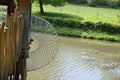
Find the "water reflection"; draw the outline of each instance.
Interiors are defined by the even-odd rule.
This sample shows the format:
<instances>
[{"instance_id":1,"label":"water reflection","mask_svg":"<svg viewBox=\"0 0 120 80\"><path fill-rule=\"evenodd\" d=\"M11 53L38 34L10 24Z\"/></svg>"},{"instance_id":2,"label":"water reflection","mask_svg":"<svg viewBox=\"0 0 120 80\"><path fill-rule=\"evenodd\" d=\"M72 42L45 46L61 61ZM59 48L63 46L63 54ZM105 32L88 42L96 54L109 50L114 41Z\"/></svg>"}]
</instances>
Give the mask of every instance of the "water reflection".
<instances>
[{"instance_id":1,"label":"water reflection","mask_svg":"<svg viewBox=\"0 0 120 80\"><path fill-rule=\"evenodd\" d=\"M60 45L59 54L58 52L57 56L53 62L49 65L48 66L36 71L29 72L28 75L28 80L64 80L120 80L120 43L116 43L108 42L93 40L81 39L75 38L59 37ZM112 67L101 67L102 64L109 64L109 66L111 65L110 64L114 63L117 62L117 63L112 69Z\"/></svg>"}]
</instances>

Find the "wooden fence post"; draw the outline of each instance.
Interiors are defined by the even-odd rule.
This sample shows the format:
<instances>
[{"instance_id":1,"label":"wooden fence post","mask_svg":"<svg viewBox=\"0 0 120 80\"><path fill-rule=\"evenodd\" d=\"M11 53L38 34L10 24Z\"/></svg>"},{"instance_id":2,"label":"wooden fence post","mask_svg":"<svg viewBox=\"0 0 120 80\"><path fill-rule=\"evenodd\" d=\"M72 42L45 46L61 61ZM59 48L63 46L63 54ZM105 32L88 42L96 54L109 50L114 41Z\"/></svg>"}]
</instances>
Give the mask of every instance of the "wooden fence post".
<instances>
[{"instance_id":1,"label":"wooden fence post","mask_svg":"<svg viewBox=\"0 0 120 80\"><path fill-rule=\"evenodd\" d=\"M12 80L19 80L19 76L22 75L22 71L23 73L22 68L24 67L20 68L19 66L24 66L24 61L20 60L19 57L20 54L22 49L22 36L24 23L23 20L24 22L23 18L18 11L18 7L15 8L15 13L11 13L11 16L7 15L5 21L5 23L0 24L0 64L1 62L0 67L0 80L8 80L8 75L9 77L9 79ZM15 71L17 70L18 72ZM17 64L18 62L18 66ZM19 60L21 61L18 61Z\"/></svg>"}]
</instances>

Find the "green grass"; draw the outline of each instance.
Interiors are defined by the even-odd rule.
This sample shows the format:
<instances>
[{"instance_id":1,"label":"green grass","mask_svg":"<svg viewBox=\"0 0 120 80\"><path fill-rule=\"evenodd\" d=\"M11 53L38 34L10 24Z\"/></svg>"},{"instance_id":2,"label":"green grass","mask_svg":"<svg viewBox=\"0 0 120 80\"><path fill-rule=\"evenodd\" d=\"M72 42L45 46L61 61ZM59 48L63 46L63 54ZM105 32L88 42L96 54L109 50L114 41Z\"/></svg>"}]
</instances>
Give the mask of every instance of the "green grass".
<instances>
[{"instance_id":1,"label":"green grass","mask_svg":"<svg viewBox=\"0 0 120 80\"><path fill-rule=\"evenodd\" d=\"M49 18L52 18L53 22L52 23L50 19L50 21L55 27L57 31L58 34L60 35L76 37L80 37L92 39L106 40L111 41L119 41L120 43L120 37L119 32L117 33L111 33L113 32L107 33L110 31L104 31L105 28L106 30L106 26L103 26L103 28L99 30L100 29L96 30L92 29L87 30L75 28L75 27L71 21L78 21L76 22L81 21L83 22L90 21L94 23L99 22L104 22L113 24L118 25L120 25L120 17L117 16L120 15L120 9L103 8L99 8L86 6L82 5L81 6L79 5L72 5L70 4L60 8L61 7L53 7L49 5L45 6L44 5L44 9L46 13L44 15L40 15L39 12L39 7L37 7L34 3L33 6L32 13L38 16ZM57 18L58 22L62 19L65 20L71 20L70 22L63 25L62 24L66 22L58 23L58 24L54 22L57 22L53 20L56 20ZM73 27L69 26L72 25L73 25Z\"/></svg>"},{"instance_id":2,"label":"green grass","mask_svg":"<svg viewBox=\"0 0 120 80\"><path fill-rule=\"evenodd\" d=\"M74 5L68 4L70 5L67 5L63 7L53 7L49 5L45 5L44 8L45 12L50 12L62 14L65 13L63 14L67 14L71 15L69 14L81 17L86 21L91 21L96 22L101 21L109 23L111 23L115 24L120 25L120 18L117 17L118 13L120 16L120 9L103 8L99 8L86 6ZM33 4L33 10L32 8L33 13L35 13L39 11L39 7L37 5Z\"/></svg>"},{"instance_id":3,"label":"green grass","mask_svg":"<svg viewBox=\"0 0 120 80\"><path fill-rule=\"evenodd\" d=\"M64 27L65 28L56 27L56 29L59 35L70 36L75 37L79 37L91 39L105 40L108 41L119 41L120 43L120 35L118 34L109 34L105 32L93 31L94 30L84 31L80 29L76 29Z\"/></svg>"},{"instance_id":4,"label":"green grass","mask_svg":"<svg viewBox=\"0 0 120 80\"><path fill-rule=\"evenodd\" d=\"M120 15L120 9L101 8L89 7L90 6L71 5L70 4L65 6L60 8L61 7L53 7L49 5L48 6L44 6L45 12L47 12L43 15L46 17L51 17L55 19L55 18L59 20L62 19L70 20L70 22L74 21L78 21L76 22L83 20L81 21L86 21L99 22L99 21L115 24L120 25L120 17L118 19L117 15L119 14ZM58 34L68 36L76 37L80 37L94 39L104 40L115 41L120 41L120 37L119 33L109 33L102 31L100 31L104 29L98 30L90 29L88 30L80 29L73 27L73 28L69 26L68 26L68 24L62 25L55 24L53 23L58 33ZM39 11L39 7L34 4L33 3L32 14L34 14L40 16L42 16L38 13ZM4 9L7 7L5 6L0 6L0 8ZM36 27L33 29L36 30L40 28ZM69 23L70 24L69 25L73 25L71 24Z\"/></svg>"},{"instance_id":5,"label":"green grass","mask_svg":"<svg viewBox=\"0 0 120 80\"><path fill-rule=\"evenodd\" d=\"M50 17L57 18L68 19L81 20L85 20L83 18L75 15L67 14L64 13L60 14L62 13L57 13L49 12L43 13L45 14L41 16L39 12L37 12L33 14L38 16L45 17Z\"/></svg>"},{"instance_id":6,"label":"green grass","mask_svg":"<svg viewBox=\"0 0 120 80\"><path fill-rule=\"evenodd\" d=\"M1 9L6 9L7 7L8 6L0 5L0 9L3 8Z\"/></svg>"}]
</instances>

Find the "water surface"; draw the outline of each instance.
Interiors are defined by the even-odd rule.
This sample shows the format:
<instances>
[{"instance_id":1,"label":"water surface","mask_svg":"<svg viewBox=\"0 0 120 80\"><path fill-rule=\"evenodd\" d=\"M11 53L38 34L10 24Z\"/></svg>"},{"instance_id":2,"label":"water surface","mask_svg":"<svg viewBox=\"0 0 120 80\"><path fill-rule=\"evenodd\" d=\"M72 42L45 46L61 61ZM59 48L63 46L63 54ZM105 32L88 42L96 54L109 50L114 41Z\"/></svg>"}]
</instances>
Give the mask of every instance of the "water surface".
<instances>
[{"instance_id":1,"label":"water surface","mask_svg":"<svg viewBox=\"0 0 120 80\"><path fill-rule=\"evenodd\" d=\"M28 72L28 79L26 80L120 80L120 43L106 42L107 41L90 40L77 38L59 37L59 51L54 60L54 61L47 66L41 69L34 71ZM49 54L48 56L50 56Z\"/></svg>"}]
</instances>

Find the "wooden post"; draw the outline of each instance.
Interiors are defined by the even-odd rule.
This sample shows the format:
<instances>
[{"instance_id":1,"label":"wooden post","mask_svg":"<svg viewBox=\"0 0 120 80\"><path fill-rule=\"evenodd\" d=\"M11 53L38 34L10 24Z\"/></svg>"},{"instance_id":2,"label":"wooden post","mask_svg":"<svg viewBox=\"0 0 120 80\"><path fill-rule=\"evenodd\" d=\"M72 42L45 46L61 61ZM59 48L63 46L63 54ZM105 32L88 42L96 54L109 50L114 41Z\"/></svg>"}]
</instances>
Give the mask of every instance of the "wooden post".
<instances>
[{"instance_id":1,"label":"wooden post","mask_svg":"<svg viewBox=\"0 0 120 80\"><path fill-rule=\"evenodd\" d=\"M0 79L3 80L3 55L2 57L3 51L3 34L4 28L4 24L2 22L0 32L0 45L1 43L0 48L0 64L1 62L0 67Z\"/></svg>"},{"instance_id":2,"label":"wooden post","mask_svg":"<svg viewBox=\"0 0 120 80\"><path fill-rule=\"evenodd\" d=\"M2 36L1 37L2 31L1 32L2 24L0 24L0 45L1 43L1 38ZM2 65L0 64L0 79L2 79L2 73L1 69ZM1 53L0 55L0 62L1 64ZM0 47L0 54L1 52L1 45Z\"/></svg>"},{"instance_id":3,"label":"wooden post","mask_svg":"<svg viewBox=\"0 0 120 80\"><path fill-rule=\"evenodd\" d=\"M15 0L7 0L8 10L7 8L7 12L10 16L11 13L14 13L14 8L15 10L16 5L14 1Z\"/></svg>"},{"instance_id":4,"label":"wooden post","mask_svg":"<svg viewBox=\"0 0 120 80\"><path fill-rule=\"evenodd\" d=\"M31 9L30 0L16 0L19 2L18 7L14 2L14 0L6 0L4 4L7 5L8 5L8 14L10 14L6 16L6 21L0 25L0 80L8 80L8 76L10 76L10 80L19 80L19 76L21 75L21 80L26 80L26 57L25 57L27 53L28 56L28 52L30 40L30 22L31 18L30 17L31 13ZM22 53L25 56L20 57L21 51L22 49L26 51ZM21 12L23 16L20 15ZM24 31L24 36L23 34ZM1 5L1 1L0 3ZM15 7L16 5L16 9ZM24 16L24 20L23 18Z\"/></svg>"},{"instance_id":5,"label":"wooden post","mask_svg":"<svg viewBox=\"0 0 120 80\"><path fill-rule=\"evenodd\" d=\"M22 47L25 51L26 50L29 48L30 38L30 21L31 7L30 0L18 0L18 5L20 13L22 13L22 14L24 18L24 26L23 35L24 33L23 38L23 45ZM28 55L26 52L26 57L28 57Z\"/></svg>"},{"instance_id":6,"label":"wooden post","mask_svg":"<svg viewBox=\"0 0 120 80\"><path fill-rule=\"evenodd\" d=\"M6 59L5 64L5 71L6 77L5 75L5 80L7 80L9 71L10 59L10 53L9 49L10 51L9 47L10 49L9 44L9 33L8 35L9 31L8 27L9 25L9 15L7 15L6 18L4 29L5 29L5 40L4 38L5 42L5 48L6 54L5 52L6 56L5 54L5 61Z\"/></svg>"},{"instance_id":7,"label":"wooden post","mask_svg":"<svg viewBox=\"0 0 120 80\"><path fill-rule=\"evenodd\" d=\"M7 60L6 61L7 53L7 45L6 47L7 43L6 45L6 39L7 29L4 23L3 37L2 35L3 50L2 57L3 64L2 68L3 66L3 80L6 80L7 76L7 62L6 64Z\"/></svg>"}]
</instances>

